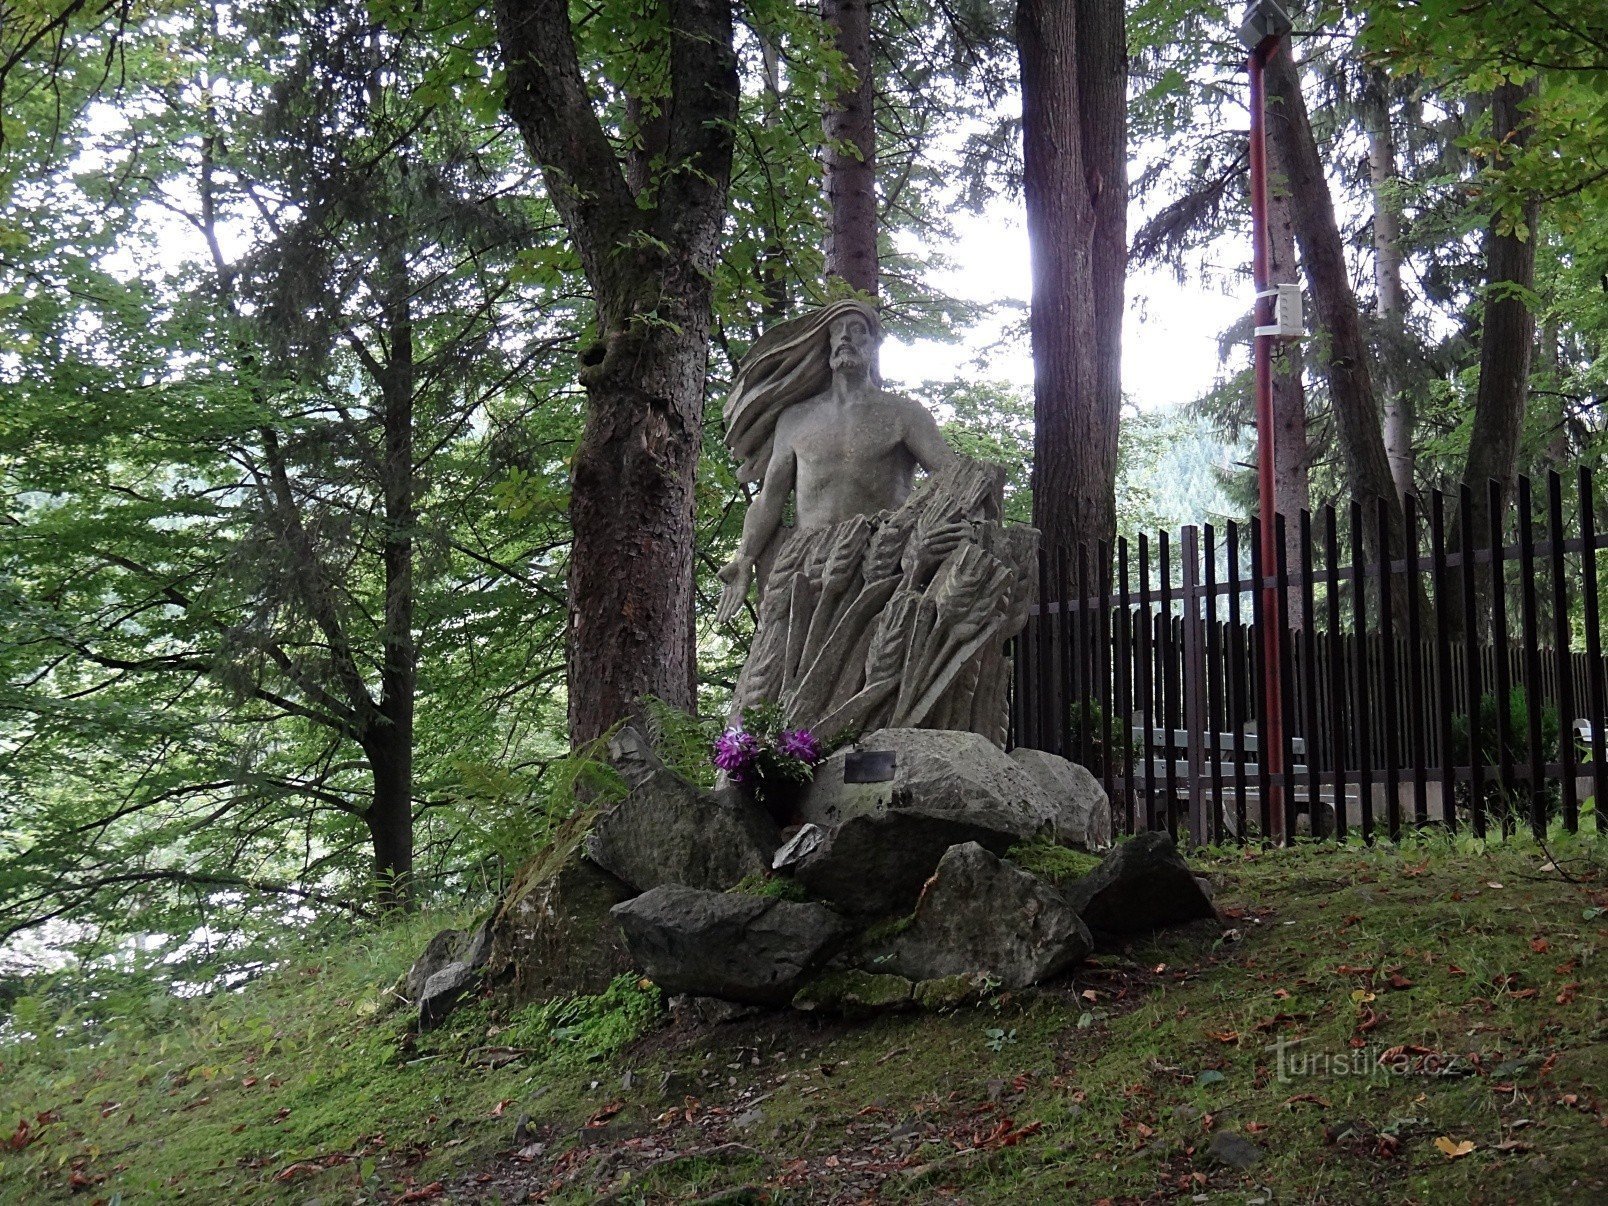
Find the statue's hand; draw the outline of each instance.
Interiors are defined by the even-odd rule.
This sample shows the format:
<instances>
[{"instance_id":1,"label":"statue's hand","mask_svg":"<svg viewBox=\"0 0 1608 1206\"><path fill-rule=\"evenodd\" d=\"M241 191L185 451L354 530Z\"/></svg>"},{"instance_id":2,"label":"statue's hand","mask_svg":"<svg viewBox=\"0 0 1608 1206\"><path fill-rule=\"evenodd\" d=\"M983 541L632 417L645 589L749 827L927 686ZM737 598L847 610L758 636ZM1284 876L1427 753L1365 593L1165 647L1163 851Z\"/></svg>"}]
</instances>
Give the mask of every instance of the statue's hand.
<instances>
[{"instance_id":1,"label":"statue's hand","mask_svg":"<svg viewBox=\"0 0 1608 1206\"><path fill-rule=\"evenodd\" d=\"M729 623L738 613L746 601L755 565L751 559L736 556L718 571L718 575L725 584L717 612L717 623Z\"/></svg>"}]
</instances>

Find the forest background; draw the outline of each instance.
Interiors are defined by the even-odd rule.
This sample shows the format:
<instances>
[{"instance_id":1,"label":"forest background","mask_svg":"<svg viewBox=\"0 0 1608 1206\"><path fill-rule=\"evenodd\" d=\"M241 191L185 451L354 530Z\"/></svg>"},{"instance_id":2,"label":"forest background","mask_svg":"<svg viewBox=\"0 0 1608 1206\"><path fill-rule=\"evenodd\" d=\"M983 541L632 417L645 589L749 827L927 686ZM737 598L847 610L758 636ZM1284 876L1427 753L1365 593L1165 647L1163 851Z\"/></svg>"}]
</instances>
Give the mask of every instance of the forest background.
<instances>
[{"instance_id":1,"label":"forest background","mask_svg":"<svg viewBox=\"0 0 1608 1206\"><path fill-rule=\"evenodd\" d=\"M716 571L735 545L745 494L720 440L719 405L734 364L765 325L848 289L875 296L903 338L984 352L950 380L900 383L937 410L955 446L1011 466L1011 510L1059 544L1250 510L1248 306L1222 305L1223 368L1184 412L1123 407L1122 320L1129 273L1171 271L1183 291L1233 284L1249 302L1244 53L1235 10L1163 0L1127 4L683 0L315 3L16 0L0 28L0 999L31 991L40 972L190 991L253 974L292 944L329 939L398 907L490 902L584 791L606 790L588 747L641 693L720 716L753 621L715 628ZM1306 282L1314 335L1278 360L1281 510L1604 460L1608 265L1608 18L1592 0L1386 1L1305 9L1270 71L1274 264ZM955 233L1010 208L1025 216L1033 298L986 298L945 266ZM1031 349L1031 389L989 369ZM1127 356L1168 360L1131 325Z\"/></svg>"}]
</instances>

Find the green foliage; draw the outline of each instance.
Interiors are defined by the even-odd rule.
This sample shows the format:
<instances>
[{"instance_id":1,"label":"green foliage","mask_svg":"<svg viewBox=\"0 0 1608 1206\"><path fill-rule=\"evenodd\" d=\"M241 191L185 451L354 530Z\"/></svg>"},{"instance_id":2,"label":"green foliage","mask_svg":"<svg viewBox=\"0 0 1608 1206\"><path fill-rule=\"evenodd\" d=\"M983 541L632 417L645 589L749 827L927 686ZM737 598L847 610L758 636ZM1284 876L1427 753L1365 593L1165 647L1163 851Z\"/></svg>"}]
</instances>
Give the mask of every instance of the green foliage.
<instances>
[{"instance_id":1,"label":"green foliage","mask_svg":"<svg viewBox=\"0 0 1608 1206\"><path fill-rule=\"evenodd\" d=\"M1519 685L1509 692L1505 717L1499 715L1500 703L1493 693L1482 694L1479 702L1477 732L1473 734L1472 755L1488 768L1497 766L1504 755L1512 763L1526 760L1529 744L1530 706L1526 690ZM1465 765L1471 759L1471 721L1468 713L1457 713L1452 720L1453 756ZM1559 710L1551 704L1541 707L1539 723L1542 748L1554 751L1558 745L1561 724ZM1505 752L1501 736L1505 728L1507 739Z\"/></svg>"},{"instance_id":2,"label":"green foliage","mask_svg":"<svg viewBox=\"0 0 1608 1206\"><path fill-rule=\"evenodd\" d=\"M657 1022L662 1012L662 994L656 986L630 973L616 978L602 994L562 999L527 1007L513 1015L499 1033L499 1040L507 1045L547 1052L550 1059L561 1064L599 1061L614 1054Z\"/></svg>"},{"instance_id":3,"label":"green foliage","mask_svg":"<svg viewBox=\"0 0 1608 1206\"><path fill-rule=\"evenodd\" d=\"M1513 688L1508 697L1505 717L1495 694L1485 693L1479 701L1477 727L1466 712L1452 717L1452 754L1457 763L1464 766L1476 759L1485 768L1484 805L1492 818L1521 819L1529 815L1530 805L1527 791L1516 792L1511 799L1493 779L1504 759L1511 765L1527 766L1529 757L1531 709L1527 693L1522 686ZM1548 762L1555 756L1561 733L1560 711L1551 704L1539 708L1540 745ZM1544 810L1556 815L1561 807L1561 786L1549 780L1541 789ZM1458 797L1465 806L1469 803L1470 787L1459 784ZM1505 748L1502 738L1505 729Z\"/></svg>"},{"instance_id":4,"label":"green foliage","mask_svg":"<svg viewBox=\"0 0 1608 1206\"><path fill-rule=\"evenodd\" d=\"M710 750L721 729L720 721L712 717L695 717L650 695L641 702L648 729L647 735L657 754L672 771L691 782L705 788L712 788L716 780L716 771L710 760Z\"/></svg>"},{"instance_id":5,"label":"green foliage","mask_svg":"<svg viewBox=\"0 0 1608 1206\"><path fill-rule=\"evenodd\" d=\"M1104 711L1096 699L1070 700L1067 706L1067 750L1080 752L1085 749L1089 750L1086 766L1096 777L1103 776L1109 756L1116 760L1111 763L1113 772L1117 771L1124 751L1130 751L1138 755L1143 740L1131 737L1123 739L1124 726L1113 718L1111 731L1112 748L1108 753L1106 741L1106 719Z\"/></svg>"}]
</instances>

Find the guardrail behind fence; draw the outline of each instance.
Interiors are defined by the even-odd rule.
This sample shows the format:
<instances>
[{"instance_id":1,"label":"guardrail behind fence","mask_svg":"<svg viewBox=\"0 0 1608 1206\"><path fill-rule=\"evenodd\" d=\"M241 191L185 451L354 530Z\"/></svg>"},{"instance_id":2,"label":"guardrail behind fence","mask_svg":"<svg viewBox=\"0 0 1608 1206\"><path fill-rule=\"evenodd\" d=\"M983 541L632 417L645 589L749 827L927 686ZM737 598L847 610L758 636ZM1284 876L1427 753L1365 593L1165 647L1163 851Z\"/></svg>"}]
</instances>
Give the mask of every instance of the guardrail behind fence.
<instances>
[{"instance_id":1,"label":"guardrail behind fence","mask_svg":"<svg viewBox=\"0 0 1608 1206\"><path fill-rule=\"evenodd\" d=\"M1547 475L1543 497L1522 477L1509 500L1494 481L1480 499L1464 487L1452 500L1440 493L1276 517L1278 565L1262 567L1258 522L1213 524L1041 555L1040 599L1015 646L1011 742L1062 754L1091 768L1111 796L1119 829L1164 828L1198 842L1294 835L1400 834L1406 827L1467 825L1479 836L1525 824L1541 835L1552 822L1577 832L1584 814L1602 830L1608 678L1599 574L1600 550L1607 548L1590 470L1581 466L1568 492L1557 473ZM1268 708L1260 628L1279 625L1283 771L1257 743Z\"/></svg>"}]
</instances>

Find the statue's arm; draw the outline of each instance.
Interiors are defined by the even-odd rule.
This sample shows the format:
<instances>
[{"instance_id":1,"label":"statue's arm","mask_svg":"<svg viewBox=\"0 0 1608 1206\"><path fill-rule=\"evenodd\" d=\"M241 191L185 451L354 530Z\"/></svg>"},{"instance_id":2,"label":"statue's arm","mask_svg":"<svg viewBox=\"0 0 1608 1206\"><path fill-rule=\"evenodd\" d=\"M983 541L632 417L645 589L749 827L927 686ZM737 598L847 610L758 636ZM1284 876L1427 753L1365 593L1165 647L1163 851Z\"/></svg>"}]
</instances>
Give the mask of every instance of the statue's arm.
<instances>
[{"instance_id":1,"label":"statue's arm","mask_svg":"<svg viewBox=\"0 0 1608 1206\"><path fill-rule=\"evenodd\" d=\"M737 553L718 574L725 583L717 615L718 622L724 623L736 616L746 600L757 559L781 525L787 500L794 487L796 475L796 456L779 431L760 491L747 510Z\"/></svg>"},{"instance_id":2,"label":"statue's arm","mask_svg":"<svg viewBox=\"0 0 1608 1206\"><path fill-rule=\"evenodd\" d=\"M934 417L925 407L913 400L907 400L905 424L905 444L922 468L930 472L935 472L951 463L957 455L944 440Z\"/></svg>"}]
</instances>

